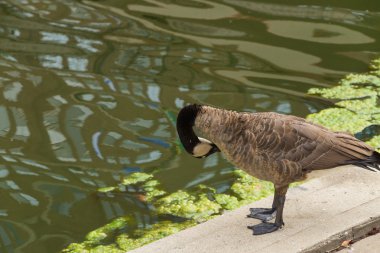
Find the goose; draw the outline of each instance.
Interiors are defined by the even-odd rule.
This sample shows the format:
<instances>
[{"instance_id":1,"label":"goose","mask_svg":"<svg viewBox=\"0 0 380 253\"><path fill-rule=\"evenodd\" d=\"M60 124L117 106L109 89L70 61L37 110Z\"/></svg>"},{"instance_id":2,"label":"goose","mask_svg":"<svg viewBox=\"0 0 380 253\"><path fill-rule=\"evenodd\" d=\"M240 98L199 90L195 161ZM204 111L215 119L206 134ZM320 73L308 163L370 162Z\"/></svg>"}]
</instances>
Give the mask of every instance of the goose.
<instances>
[{"instance_id":1,"label":"goose","mask_svg":"<svg viewBox=\"0 0 380 253\"><path fill-rule=\"evenodd\" d=\"M258 219L264 222L248 227L252 229L254 236L273 232L284 226L283 217L283 212L286 194L290 183L305 180L308 173L312 171L333 168L338 166L352 164L374 171L380 171L380 154L367 144L344 132L333 132L324 127L299 117L271 112L261 112L255 113L239 112L217 108L205 105L193 104L182 107L177 118L177 132L184 149L193 156L197 158L204 158L216 152L222 152L227 159L238 168L259 179L269 181L274 184L274 195L272 208L251 208L248 217ZM198 132L201 137L196 136L194 129ZM274 218L275 222L268 222Z\"/></svg>"}]
</instances>

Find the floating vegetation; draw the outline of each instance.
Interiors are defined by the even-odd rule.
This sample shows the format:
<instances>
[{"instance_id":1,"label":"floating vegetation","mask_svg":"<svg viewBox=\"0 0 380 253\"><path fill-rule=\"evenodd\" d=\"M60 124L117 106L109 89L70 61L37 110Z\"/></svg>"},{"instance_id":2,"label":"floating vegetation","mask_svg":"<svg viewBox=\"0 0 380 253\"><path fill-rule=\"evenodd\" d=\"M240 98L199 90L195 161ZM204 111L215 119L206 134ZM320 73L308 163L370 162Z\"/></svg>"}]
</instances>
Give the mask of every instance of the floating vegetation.
<instances>
[{"instance_id":1,"label":"floating vegetation","mask_svg":"<svg viewBox=\"0 0 380 253\"><path fill-rule=\"evenodd\" d=\"M241 203L243 202L239 201L237 197L226 194L215 194L214 196L216 203L218 203L223 209L228 210L232 210L242 205Z\"/></svg>"},{"instance_id":2,"label":"floating vegetation","mask_svg":"<svg viewBox=\"0 0 380 253\"><path fill-rule=\"evenodd\" d=\"M118 218L114 220L110 223L87 234L84 242L80 243L71 243L62 253L70 253L125 252L136 248L207 220L227 210L231 210L251 202L267 196L273 193L273 188L272 183L259 180L240 170L235 170L232 175L236 178L231 188L226 193L217 193L216 189L203 185L199 185L192 191L186 191L180 190L173 193L169 194L160 188L160 183L150 174L137 172L130 175L124 179L116 186L106 187L98 189L99 194L117 194L130 192L127 189L132 189L141 196L140 198L147 204L155 208L156 216L161 217L169 216L176 217L180 220L176 222L168 220L159 221L150 227L135 230L131 232L127 232L127 227L135 224L132 218L127 216Z\"/></svg>"},{"instance_id":3,"label":"floating vegetation","mask_svg":"<svg viewBox=\"0 0 380 253\"><path fill-rule=\"evenodd\" d=\"M344 100L353 99L358 99L376 96L377 94L376 92L369 89L363 88L359 88L359 87L355 85L356 86L340 85L342 86L338 86L330 88L313 88L308 91L309 94L313 94L320 95L323 97L330 99L340 99Z\"/></svg>"},{"instance_id":4,"label":"floating vegetation","mask_svg":"<svg viewBox=\"0 0 380 253\"><path fill-rule=\"evenodd\" d=\"M274 188L272 182L262 181L249 175L241 170L237 170L233 172L238 176L236 180L231 187L231 191L238 197L239 201L239 206L247 204L265 197L274 192Z\"/></svg>"},{"instance_id":5,"label":"floating vegetation","mask_svg":"<svg viewBox=\"0 0 380 253\"><path fill-rule=\"evenodd\" d=\"M334 131L340 131L352 133L355 133L372 124L370 121L370 116L366 115L361 115L354 112L345 108L329 108L308 116L307 119L324 126Z\"/></svg>"},{"instance_id":6,"label":"floating vegetation","mask_svg":"<svg viewBox=\"0 0 380 253\"><path fill-rule=\"evenodd\" d=\"M126 233L121 233L115 236L114 234L125 226L127 223L121 222L119 218L112 222L112 225L108 224L89 233L86 237L86 241L79 243L73 243L61 252L64 253L105 253L103 252L112 253L123 253L132 250L159 239L180 231L186 228L197 224L196 222L191 220L180 223L174 223L169 221L165 221L154 224L150 229L136 229L130 236ZM111 243L105 244L105 242L114 241ZM127 218L120 218L123 219Z\"/></svg>"},{"instance_id":7,"label":"floating vegetation","mask_svg":"<svg viewBox=\"0 0 380 253\"><path fill-rule=\"evenodd\" d=\"M143 194L145 201L153 201L154 198L164 195L166 192L162 190L158 189L159 183L157 180L152 179L154 176L146 173L136 172L125 178L122 181L118 186L105 187L97 189L99 193L115 193L126 192L128 186L141 190L141 194Z\"/></svg>"},{"instance_id":8,"label":"floating vegetation","mask_svg":"<svg viewBox=\"0 0 380 253\"><path fill-rule=\"evenodd\" d=\"M151 229L137 230L134 233L134 237L130 237L126 234L122 234L117 237L116 244L125 252L142 246L151 242L162 238L178 232L186 228L196 225L197 223L191 220L180 223L175 223L168 221L166 221L154 224Z\"/></svg>"},{"instance_id":9,"label":"floating vegetation","mask_svg":"<svg viewBox=\"0 0 380 253\"><path fill-rule=\"evenodd\" d=\"M184 191L180 190L165 197L158 200L155 204L157 207L157 212L160 214L170 214L176 216L194 220L199 221L205 220L212 215L220 212L221 206L217 203L209 199L207 195L203 193L198 195L189 193Z\"/></svg>"},{"instance_id":10,"label":"floating vegetation","mask_svg":"<svg viewBox=\"0 0 380 253\"><path fill-rule=\"evenodd\" d=\"M335 104L336 107L323 110L317 113L309 115L307 118L316 123L323 125L332 130L348 132L358 137L362 136L361 132L365 129L373 125L380 125L380 110L378 96L380 93L380 58L372 62L371 66L372 70L370 72L363 74L350 74L340 81L340 85L332 88L314 88L309 90L309 94L319 95L326 98L337 100ZM380 147L380 135L375 134L372 138L368 140L366 138L367 143L377 149Z\"/></svg>"}]
</instances>

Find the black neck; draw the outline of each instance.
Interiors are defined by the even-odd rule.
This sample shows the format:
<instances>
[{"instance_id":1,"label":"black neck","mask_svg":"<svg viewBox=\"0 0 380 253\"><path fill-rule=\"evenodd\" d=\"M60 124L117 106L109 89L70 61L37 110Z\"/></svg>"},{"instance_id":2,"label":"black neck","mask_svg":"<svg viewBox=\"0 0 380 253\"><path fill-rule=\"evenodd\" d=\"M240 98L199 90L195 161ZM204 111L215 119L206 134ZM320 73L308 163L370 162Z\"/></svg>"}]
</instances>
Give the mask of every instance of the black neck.
<instances>
[{"instance_id":1,"label":"black neck","mask_svg":"<svg viewBox=\"0 0 380 253\"><path fill-rule=\"evenodd\" d=\"M187 152L191 154L192 154L193 150L194 147L199 143L199 139L198 138L195 134L193 130L194 123L198 113L201 109L201 105L200 105L192 104L194 105L189 105L183 108L179 113L177 119L177 131L182 144Z\"/></svg>"}]
</instances>

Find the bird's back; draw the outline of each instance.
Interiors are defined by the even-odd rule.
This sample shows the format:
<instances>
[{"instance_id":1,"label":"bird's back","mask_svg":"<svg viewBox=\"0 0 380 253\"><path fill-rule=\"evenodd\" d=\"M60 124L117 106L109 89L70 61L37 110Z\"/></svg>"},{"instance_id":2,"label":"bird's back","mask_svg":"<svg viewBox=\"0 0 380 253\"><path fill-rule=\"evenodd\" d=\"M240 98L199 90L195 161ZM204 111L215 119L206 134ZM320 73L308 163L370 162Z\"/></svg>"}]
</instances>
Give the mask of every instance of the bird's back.
<instances>
[{"instance_id":1,"label":"bird's back","mask_svg":"<svg viewBox=\"0 0 380 253\"><path fill-rule=\"evenodd\" d=\"M319 125L309 122L302 118L274 113L259 113L251 115L252 120L248 124L252 126L250 130L254 133L259 133L256 142L261 144L256 148L262 152L269 152L272 158L276 160L284 159L299 163L304 170L325 169L349 163L359 160L364 160L373 154L373 148L349 134L341 132L333 132ZM259 124L261 129L258 131L254 124ZM259 141L264 138L267 141Z\"/></svg>"},{"instance_id":2,"label":"bird's back","mask_svg":"<svg viewBox=\"0 0 380 253\"><path fill-rule=\"evenodd\" d=\"M228 122L228 126L224 126L219 120L218 126L214 126L214 136L209 137L217 144L226 155L228 159L239 167L247 171L251 174L262 179L272 181L276 180L291 181L302 179L306 173L313 170L326 169L346 164L355 164L372 158L374 151L370 146L347 133L337 132L333 132L319 125L309 122L304 119L294 116L280 114L271 112L261 113L229 113L228 118L224 122ZM219 127L220 131L216 128Z\"/></svg>"}]
</instances>

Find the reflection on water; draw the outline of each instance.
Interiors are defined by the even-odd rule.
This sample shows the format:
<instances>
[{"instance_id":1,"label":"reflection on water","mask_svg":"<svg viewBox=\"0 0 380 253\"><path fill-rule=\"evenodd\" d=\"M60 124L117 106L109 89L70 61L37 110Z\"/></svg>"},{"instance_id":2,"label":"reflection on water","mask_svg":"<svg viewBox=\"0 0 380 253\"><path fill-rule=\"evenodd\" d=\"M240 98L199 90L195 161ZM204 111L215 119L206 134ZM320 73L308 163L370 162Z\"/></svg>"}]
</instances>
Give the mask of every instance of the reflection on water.
<instances>
[{"instance_id":1,"label":"reflection on water","mask_svg":"<svg viewBox=\"0 0 380 253\"><path fill-rule=\"evenodd\" d=\"M309 1L295 6L276 3L262 3L249 1L192 1L184 2L149 0L128 2L120 0L95 1L2 0L0 4L0 175L1 202L0 209L0 252L57 252L71 242L80 241L87 232L118 216L131 215L136 218L136 227L148 226L156 222L150 206L146 205L133 194L113 197L99 196L95 193L97 188L117 184L124 175L138 171L155 172L163 186L170 191L203 183L211 185L222 191L228 188L231 166L218 155L196 161L180 151L174 126L176 114L186 103L206 103L237 110L256 111L275 111L303 116L326 107L329 103L304 95L305 91L311 87L328 85L348 71L358 71L365 68L372 55L378 52L378 32L379 12L330 6L310 5Z\"/></svg>"}]
</instances>

